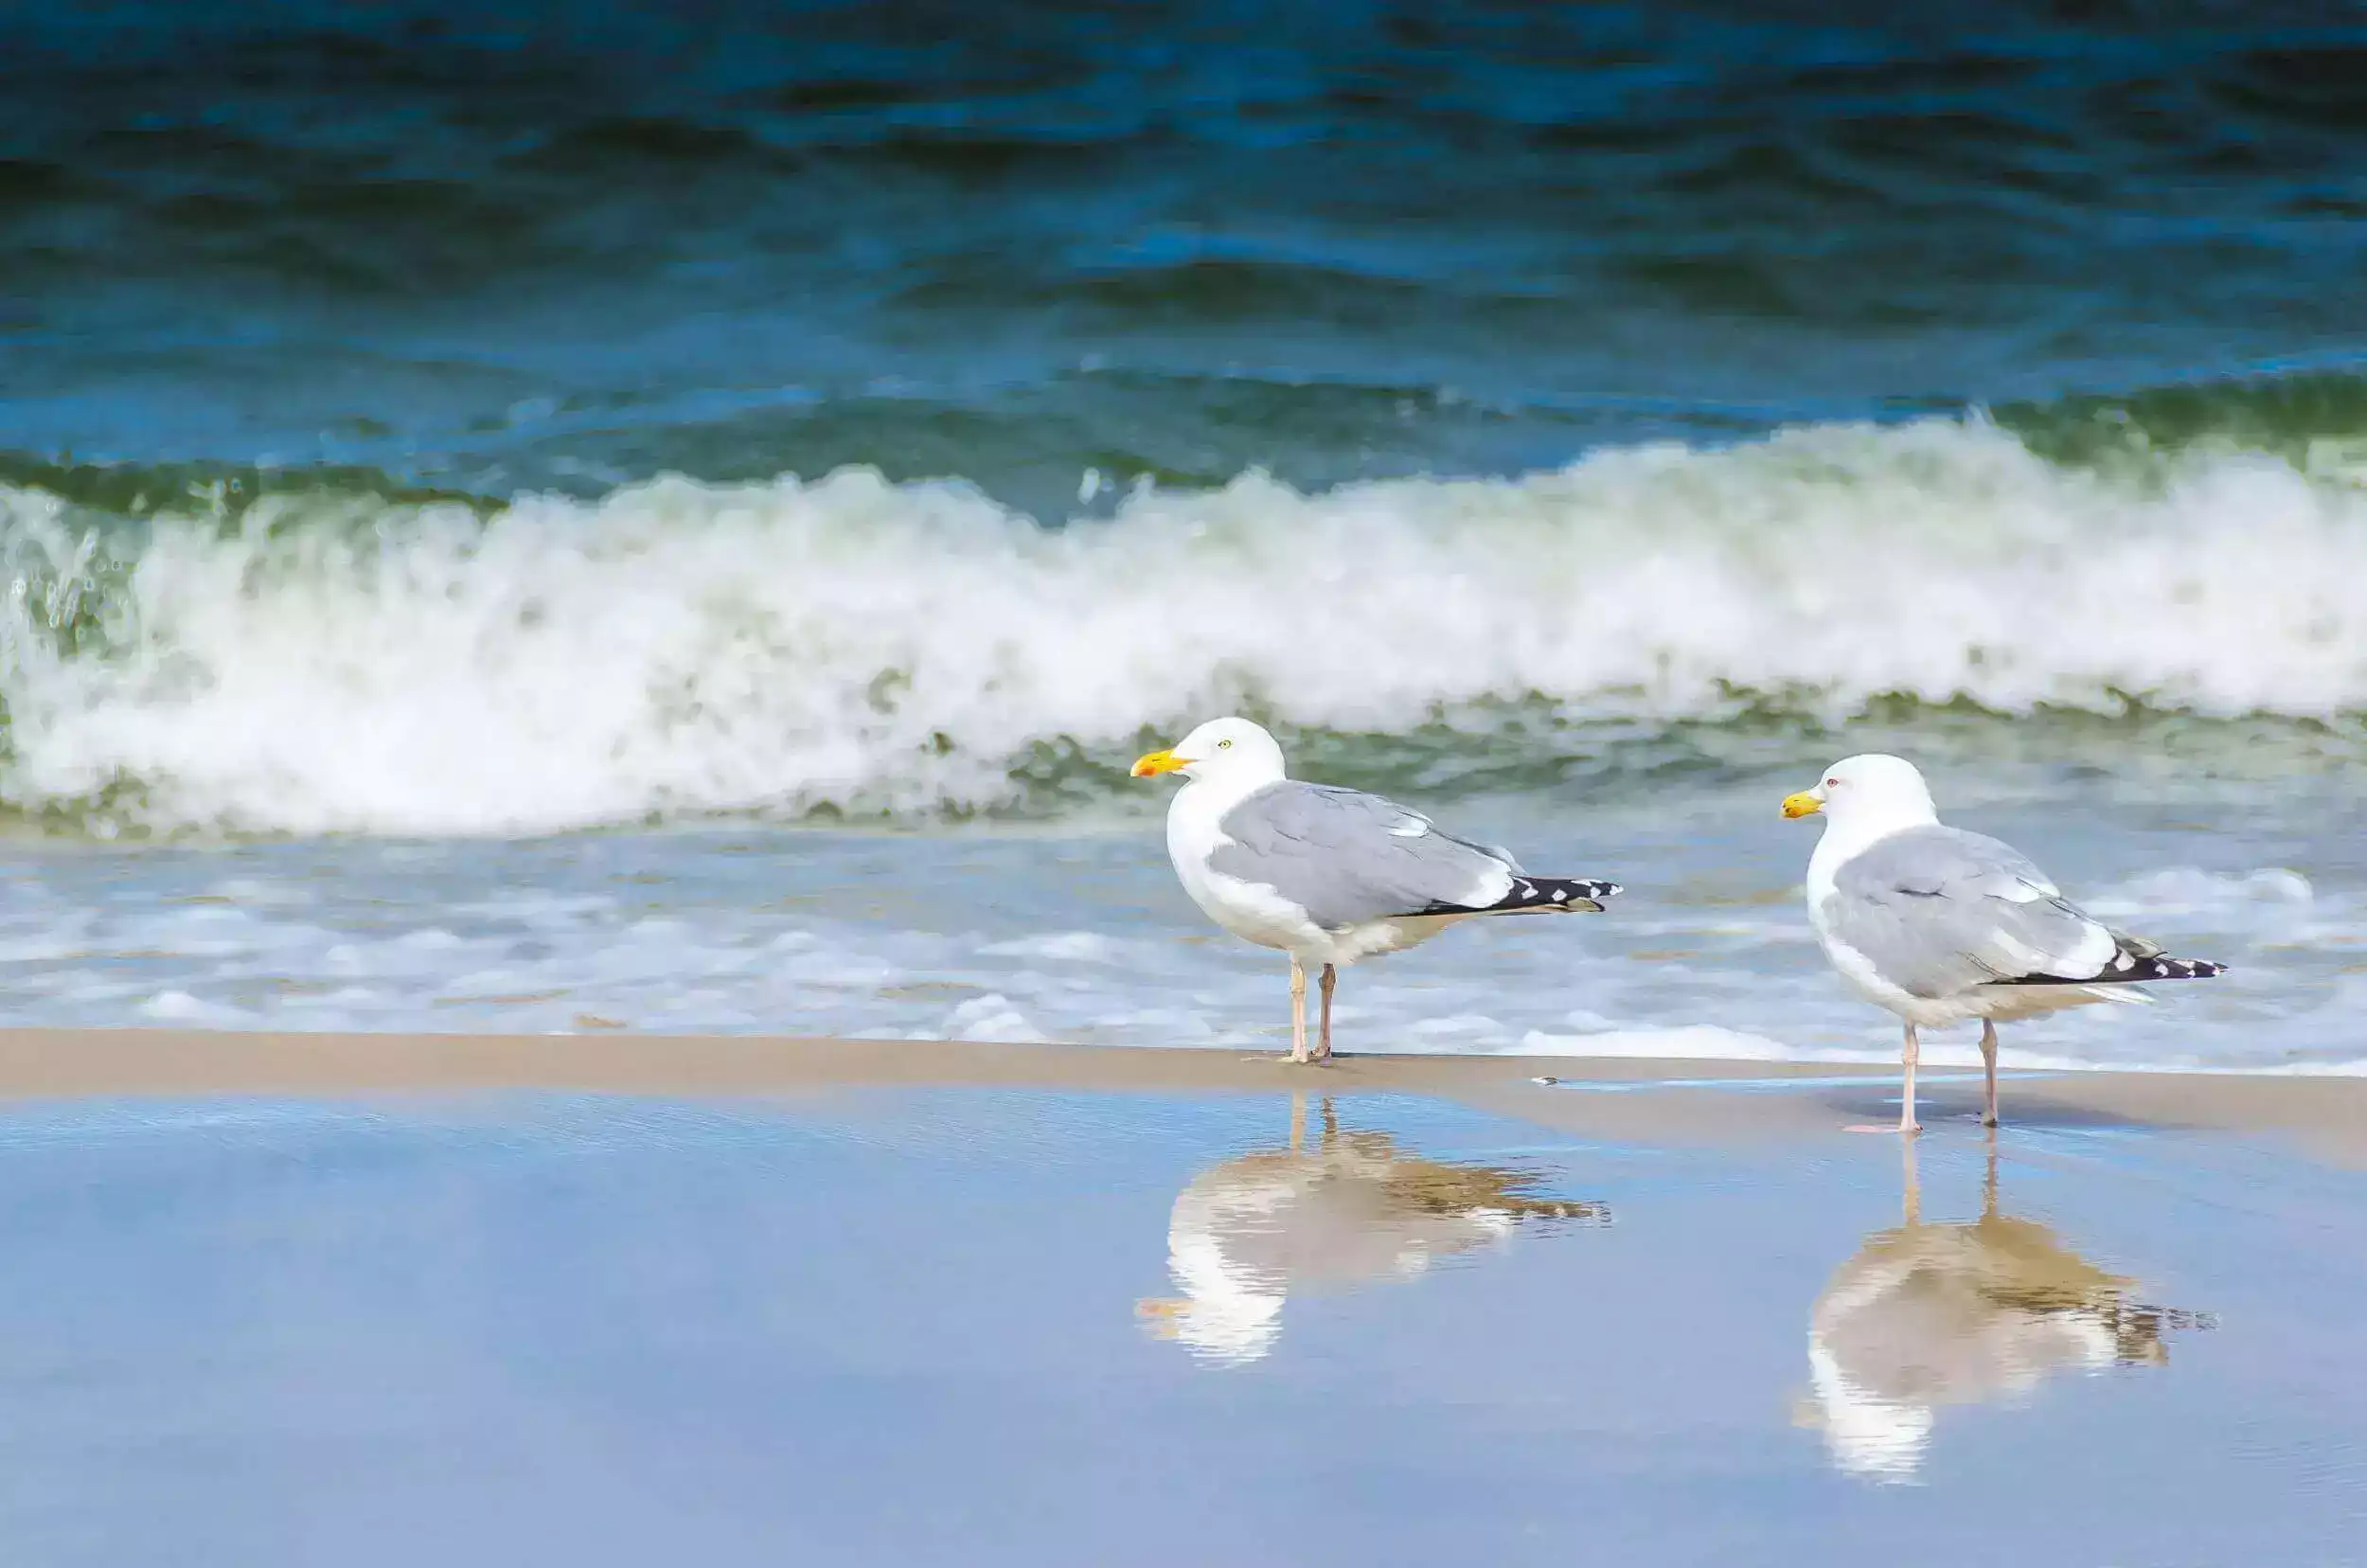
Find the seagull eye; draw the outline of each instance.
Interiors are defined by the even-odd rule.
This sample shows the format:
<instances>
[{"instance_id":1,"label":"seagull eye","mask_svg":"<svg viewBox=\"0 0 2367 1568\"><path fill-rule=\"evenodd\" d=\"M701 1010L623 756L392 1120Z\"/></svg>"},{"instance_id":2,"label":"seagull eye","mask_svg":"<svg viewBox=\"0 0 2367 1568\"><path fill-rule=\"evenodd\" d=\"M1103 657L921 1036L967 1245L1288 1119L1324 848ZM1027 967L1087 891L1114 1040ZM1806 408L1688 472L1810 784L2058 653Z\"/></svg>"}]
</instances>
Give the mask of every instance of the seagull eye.
<instances>
[{"instance_id":1,"label":"seagull eye","mask_svg":"<svg viewBox=\"0 0 2367 1568\"><path fill-rule=\"evenodd\" d=\"M1219 749L1226 749L1232 747L1233 741L1229 739L1223 739L1219 742Z\"/></svg>"},{"instance_id":2,"label":"seagull eye","mask_svg":"<svg viewBox=\"0 0 2367 1568\"><path fill-rule=\"evenodd\" d=\"M1841 781L1836 777L1829 777L1824 781L1827 788L1839 788Z\"/></svg>"}]
</instances>

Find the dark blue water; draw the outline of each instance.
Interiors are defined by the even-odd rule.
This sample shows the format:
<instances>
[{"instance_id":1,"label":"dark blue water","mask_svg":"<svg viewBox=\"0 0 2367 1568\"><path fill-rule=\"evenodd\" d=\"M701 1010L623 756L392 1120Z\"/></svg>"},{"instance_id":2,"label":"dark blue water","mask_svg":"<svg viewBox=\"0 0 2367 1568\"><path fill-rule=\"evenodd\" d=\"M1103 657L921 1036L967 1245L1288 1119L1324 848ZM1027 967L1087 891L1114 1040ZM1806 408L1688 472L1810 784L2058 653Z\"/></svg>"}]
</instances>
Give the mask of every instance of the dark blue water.
<instances>
[{"instance_id":1,"label":"dark blue water","mask_svg":"<svg viewBox=\"0 0 2367 1568\"><path fill-rule=\"evenodd\" d=\"M145 465L345 464L491 494L550 483L586 492L665 469L720 480L875 463L893 475L960 475L1043 514L1072 504L1079 472L1217 484L1254 465L1308 485L1414 472L1506 472L1557 464L1597 443L1670 434L1712 441L1785 423L2025 401L2042 426L2066 396L2358 362L2367 331L2367 23L2329 6L2118 4L1684 6L1086 4L333 5L282 1L208 12L148 4L8 8L0 44L0 445L21 475L65 456ZM2367 429L2367 398L2343 377L2316 423Z\"/></svg>"}]
</instances>

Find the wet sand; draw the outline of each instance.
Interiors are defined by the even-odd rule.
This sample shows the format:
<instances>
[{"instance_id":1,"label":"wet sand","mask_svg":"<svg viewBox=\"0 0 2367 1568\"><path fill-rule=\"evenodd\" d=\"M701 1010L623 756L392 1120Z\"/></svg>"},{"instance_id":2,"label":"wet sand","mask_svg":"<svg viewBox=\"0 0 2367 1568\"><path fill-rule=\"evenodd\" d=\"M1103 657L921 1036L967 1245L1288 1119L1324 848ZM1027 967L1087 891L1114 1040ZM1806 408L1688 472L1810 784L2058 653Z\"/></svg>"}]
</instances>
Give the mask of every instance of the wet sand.
<instances>
[{"instance_id":1,"label":"wet sand","mask_svg":"<svg viewBox=\"0 0 2367 1568\"><path fill-rule=\"evenodd\" d=\"M1837 1563L2045 1564L2365 1561L2367 1206L2357 1081L2019 1074L1996 1136L1973 1124L1977 1078L1937 1074L1921 1140L1847 1134L1895 1104L1894 1074L1851 1068L1472 1058L1361 1058L1305 1070L1236 1053L818 1041L12 1033L0 1051L0 1559L56 1568L776 1561L924 1564Z\"/></svg>"},{"instance_id":2,"label":"wet sand","mask_svg":"<svg viewBox=\"0 0 2367 1568\"><path fill-rule=\"evenodd\" d=\"M1440 1096L1581 1134L1691 1141L1808 1134L1895 1116L1897 1070L1878 1065L1415 1054L1349 1055L1307 1067L1237 1049L1138 1049L943 1042L714 1036L236 1033L205 1030L0 1030L0 1097L435 1095L500 1090L539 1090L674 1096L793 1094L864 1087L1033 1088L1140 1094L1316 1092L1334 1095L1416 1094ZM2109 1122L2292 1134L2323 1157L2367 1164L2367 1078L2052 1071L2005 1074L2002 1106L2011 1123ZM1978 1105L1978 1075L1944 1068L1924 1073L1918 1102L1926 1121L1967 1118ZM1798 1091L1781 1096L1733 1091L1787 1086Z\"/></svg>"}]
</instances>

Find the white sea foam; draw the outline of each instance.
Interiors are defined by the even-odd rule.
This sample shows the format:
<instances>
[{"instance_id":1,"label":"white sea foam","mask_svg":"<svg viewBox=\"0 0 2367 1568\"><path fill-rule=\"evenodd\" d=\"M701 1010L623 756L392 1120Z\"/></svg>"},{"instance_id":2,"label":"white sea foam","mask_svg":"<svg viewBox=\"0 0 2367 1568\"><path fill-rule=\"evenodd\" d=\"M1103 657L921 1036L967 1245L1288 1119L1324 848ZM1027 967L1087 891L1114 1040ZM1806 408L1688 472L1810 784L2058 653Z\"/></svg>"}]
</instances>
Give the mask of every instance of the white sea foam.
<instances>
[{"instance_id":1,"label":"white sea foam","mask_svg":"<svg viewBox=\"0 0 2367 1568\"><path fill-rule=\"evenodd\" d=\"M2191 867L2177 867L2148 874L2083 900L2091 912L2115 918L2215 913L2226 918L2281 912L2306 916L2316 896L2308 879L2287 868L2261 868L2240 876L2215 875Z\"/></svg>"},{"instance_id":2,"label":"white sea foam","mask_svg":"<svg viewBox=\"0 0 2367 1568\"><path fill-rule=\"evenodd\" d=\"M0 929L13 1022L23 1025L151 1025L526 1033L573 1030L826 1035L892 1042L920 1037L1279 1051L1290 1042L1288 972L1279 955L1216 935L1176 886L1157 828L1129 833L838 833L763 829L634 831L453 846L432 862L384 841L121 848L19 843L7 861ZM1342 978L1335 1022L1342 1049L1824 1061L1876 1075L1896 1072L1897 1021L1850 996L1812 947L1771 944L1734 928L1730 904L1672 902L1662 893L1750 864L1784 835L1762 816L1717 828L1628 815L1604 832L1640 868L1626 904L1582 920L1471 922L1413 952L1358 965ZM2234 966L2214 981L2157 988L2159 1007L2082 1009L2006 1029L2007 1063L2361 1072L2354 1023L2367 998L2356 834L2345 817L2297 834L2271 804L2265 833L2316 880L2309 905L2228 895L2265 882L2235 858L2215 858L2224 874L2174 873L2198 894L2191 913L2164 904L2127 918L2130 929ZM2137 890L2156 842L2101 791L2049 807L2115 884ZM1976 1029L1927 1033L1925 1060L1952 1070L1977 1062ZM1799 905L1757 904L1769 928L1806 928Z\"/></svg>"},{"instance_id":3,"label":"white sea foam","mask_svg":"<svg viewBox=\"0 0 2367 1568\"><path fill-rule=\"evenodd\" d=\"M2198 456L2131 480L2050 465L1987 425L1936 420L1899 427L1817 427L1716 453L1671 445L1613 451L1519 481L1377 481L1308 496L1253 474L1215 492L1134 494L1112 518L1048 530L957 485L890 485L867 472L732 488L665 479L588 503L526 497L482 522L461 508L265 500L225 540L213 520L156 522L124 581L105 588L105 637L60 655L21 579L0 659L14 751L0 790L21 806L80 800L127 778L145 789L122 812L156 824L421 834L549 831L669 811L836 805L903 811L1005 801L1030 743L1065 739L1118 757L1145 725L1166 729L1253 696L1290 722L1388 731L1484 700L1544 698L1571 715L1718 714L1746 687L1849 707L1884 691L2023 710L2044 702L2114 708L2124 691L2210 711L2328 715L2367 705L2367 489L2263 456ZM80 526L45 491L0 487L0 532L16 561L82 559Z\"/></svg>"},{"instance_id":4,"label":"white sea foam","mask_svg":"<svg viewBox=\"0 0 2367 1568\"><path fill-rule=\"evenodd\" d=\"M1039 1043L1048 1039L1010 1000L999 993L991 993L961 1003L947 1015L941 1038L1001 1043Z\"/></svg>"},{"instance_id":5,"label":"white sea foam","mask_svg":"<svg viewBox=\"0 0 2367 1568\"><path fill-rule=\"evenodd\" d=\"M1051 962L1110 965L1125 962L1126 945L1104 934L1081 931L1041 934L986 945L978 950L981 956L1043 960Z\"/></svg>"}]
</instances>

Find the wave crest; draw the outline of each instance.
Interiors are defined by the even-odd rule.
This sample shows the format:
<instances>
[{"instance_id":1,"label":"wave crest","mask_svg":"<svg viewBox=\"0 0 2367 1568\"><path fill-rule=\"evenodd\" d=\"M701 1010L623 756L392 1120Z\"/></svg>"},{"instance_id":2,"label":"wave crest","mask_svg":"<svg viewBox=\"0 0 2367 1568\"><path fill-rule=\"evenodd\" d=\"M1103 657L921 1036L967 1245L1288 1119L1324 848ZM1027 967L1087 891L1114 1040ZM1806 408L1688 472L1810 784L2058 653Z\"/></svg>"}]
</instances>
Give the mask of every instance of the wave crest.
<instances>
[{"instance_id":1,"label":"wave crest","mask_svg":"<svg viewBox=\"0 0 2367 1568\"><path fill-rule=\"evenodd\" d=\"M0 485L0 540L14 566L0 658L10 740L0 793L23 810L88 811L104 826L397 833L524 833L708 811L920 813L1006 807L1040 779L1112 779L1132 746L1199 715L1243 705L1294 726L1390 733L1509 703L1561 722L1715 721L1762 704L1837 718L1888 694L2022 713L2049 705L2117 713L2132 701L2210 714L2351 715L2367 704L2367 490L2274 457L2218 453L2170 460L2142 478L2052 464L1990 424L1934 419L1900 426L1814 426L1715 453L1672 444L1611 451L1518 480L1368 482L1306 495L1254 472L1209 492L1137 491L1108 519L1047 528L958 484L890 484L867 470L736 487L662 478L588 502L528 496L500 508L291 492L224 514L101 515L33 485Z\"/></svg>"}]
</instances>

